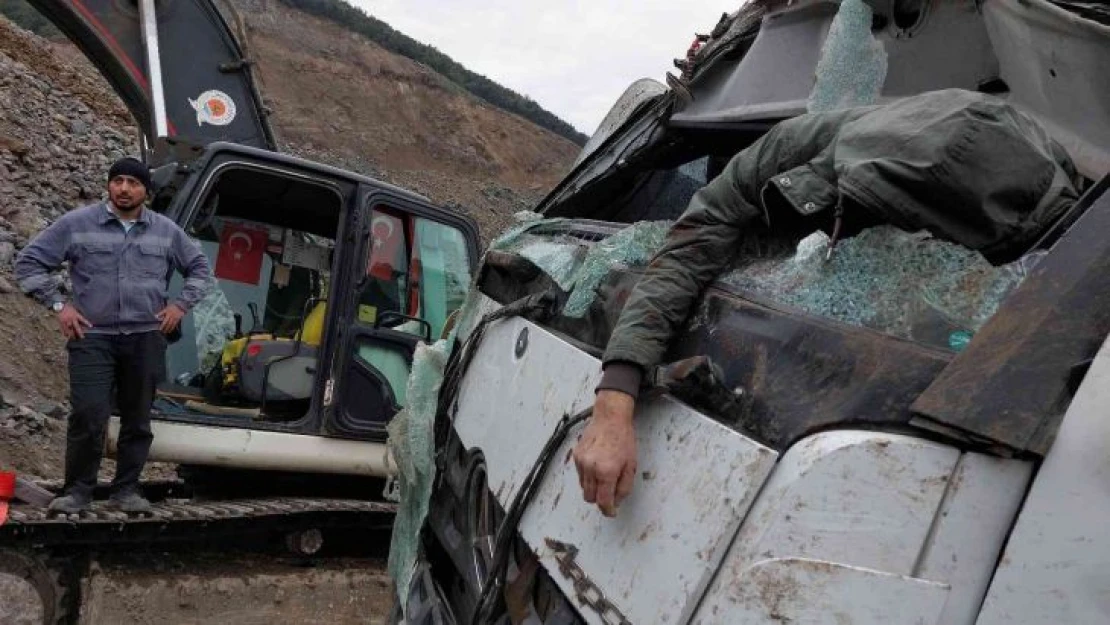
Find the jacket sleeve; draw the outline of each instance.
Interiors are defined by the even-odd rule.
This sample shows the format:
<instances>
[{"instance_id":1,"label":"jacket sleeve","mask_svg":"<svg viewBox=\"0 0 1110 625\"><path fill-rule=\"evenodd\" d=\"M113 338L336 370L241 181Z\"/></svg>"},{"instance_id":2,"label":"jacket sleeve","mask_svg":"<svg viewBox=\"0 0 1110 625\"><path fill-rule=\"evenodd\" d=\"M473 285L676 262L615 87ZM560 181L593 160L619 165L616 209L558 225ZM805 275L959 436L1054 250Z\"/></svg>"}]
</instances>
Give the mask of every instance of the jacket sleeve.
<instances>
[{"instance_id":1,"label":"jacket sleeve","mask_svg":"<svg viewBox=\"0 0 1110 625\"><path fill-rule=\"evenodd\" d=\"M14 274L21 290L41 303L48 306L64 299L59 290L60 281L51 274L59 269L63 261L67 260L70 241L70 220L64 216L48 227L28 243L18 255L14 267Z\"/></svg>"},{"instance_id":2,"label":"jacket sleeve","mask_svg":"<svg viewBox=\"0 0 1110 625\"><path fill-rule=\"evenodd\" d=\"M649 264L619 317L603 358L607 373L611 364L634 365L643 373L660 362L672 338L705 288L734 262L741 239L751 226L768 224L768 206L761 196L774 185L763 185L777 174L802 165L828 165L820 169L831 169L831 154L839 128L848 120L864 114L864 108L824 114L803 115L776 125L759 140L735 156L720 174L694 195L685 211L673 225L661 249ZM835 173L825 172L828 177L835 178ZM612 385L617 391L626 389ZM626 373L618 368L622 378ZM611 382L606 379L603 388Z\"/></svg>"},{"instance_id":3,"label":"jacket sleeve","mask_svg":"<svg viewBox=\"0 0 1110 625\"><path fill-rule=\"evenodd\" d=\"M752 179L758 148L753 146L732 159L721 174L694 195L687 208L668 233L663 246L651 261L630 297L618 320L603 358L606 365L616 362L637 365L643 372L659 362L677 328L686 318L702 290L732 262L743 227L762 218L763 213L744 181Z\"/></svg>"},{"instance_id":4,"label":"jacket sleeve","mask_svg":"<svg viewBox=\"0 0 1110 625\"><path fill-rule=\"evenodd\" d=\"M198 243L192 239L180 228L175 227L173 250L173 259L175 264L179 269L184 277L184 285L181 292L174 303L184 311L189 311L208 294L210 283L210 270L208 260Z\"/></svg>"}]
</instances>

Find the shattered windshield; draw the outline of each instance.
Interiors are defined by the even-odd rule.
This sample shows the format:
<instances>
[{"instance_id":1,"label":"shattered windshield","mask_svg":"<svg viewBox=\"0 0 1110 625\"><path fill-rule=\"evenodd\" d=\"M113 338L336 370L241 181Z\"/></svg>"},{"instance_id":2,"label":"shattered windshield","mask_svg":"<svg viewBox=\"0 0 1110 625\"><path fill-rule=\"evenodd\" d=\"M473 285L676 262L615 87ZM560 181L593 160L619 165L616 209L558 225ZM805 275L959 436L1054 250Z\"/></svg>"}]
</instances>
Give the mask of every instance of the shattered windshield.
<instances>
[{"instance_id":1,"label":"shattered windshield","mask_svg":"<svg viewBox=\"0 0 1110 625\"><path fill-rule=\"evenodd\" d=\"M670 221L642 221L624 228L599 241L589 244L580 239L569 236L538 234L547 225L558 225L562 220L555 219L526 224L508 232L491 245L492 249L515 253L529 260L547 274L558 286L569 294L562 311L563 315L574 318L584 317L597 295L597 288L611 269L622 267L639 267L645 265L662 245L670 225Z\"/></svg>"},{"instance_id":2,"label":"shattered windshield","mask_svg":"<svg viewBox=\"0 0 1110 625\"><path fill-rule=\"evenodd\" d=\"M995 312L1008 294L1022 282L1033 259L1028 258L1001 266L992 266L979 253L934 237L925 232L910 233L891 226L877 226L839 243L829 258L829 238L819 231L803 239L793 251L768 257L741 259L719 282L759 298L778 302L809 314L875 330L901 338L959 352Z\"/></svg>"},{"instance_id":3,"label":"shattered windshield","mask_svg":"<svg viewBox=\"0 0 1110 625\"><path fill-rule=\"evenodd\" d=\"M829 257L829 237L817 231L791 246L764 240L761 254L742 254L727 273L717 279L718 284L753 300L789 308L829 320L871 329L888 335L947 350L961 351L998 309L1007 296L1022 282L1039 256L1031 255L1007 265L993 266L978 253L923 232L909 232L887 225L874 227L839 242ZM560 220L547 220L513 230L494 243L492 248L515 253L530 260L570 294L562 314L568 317L582 317L597 294L596 289L610 269L644 266L663 243L670 221L637 222L596 243L569 236L542 234L545 225L558 226Z\"/></svg>"}]
</instances>

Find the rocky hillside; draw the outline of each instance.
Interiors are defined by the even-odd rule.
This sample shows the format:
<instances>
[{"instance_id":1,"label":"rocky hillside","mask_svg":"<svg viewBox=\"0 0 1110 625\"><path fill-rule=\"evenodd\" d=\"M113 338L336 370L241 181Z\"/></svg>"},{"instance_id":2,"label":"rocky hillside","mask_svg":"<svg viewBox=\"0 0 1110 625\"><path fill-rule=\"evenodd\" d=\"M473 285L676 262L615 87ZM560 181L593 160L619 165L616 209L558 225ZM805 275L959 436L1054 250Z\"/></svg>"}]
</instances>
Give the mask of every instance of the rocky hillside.
<instances>
[{"instance_id":1,"label":"rocky hillside","mask_svg":"<svg viewBox=\"0 0 1110 625\"><path fill-rule=\"evenodd\" d=\"M258 62L260 84L266 102L274 111L273 120L283 149L373 175L424 194L441 203L462 207L479 221L485 237L505 223L504 215L533 205L567 171L579 148L572 142L480 100L419 63L394 54L330 21L313 17L280 3L261 0L234 0L234 6L245 21L247 54Z\"/></svg>"},{"instance_id":2,"label":"rocky hillside","mask_svg":"<svg viewBox=\"0 0 1110 625\"><path fill-rule=\"evenodd\" d=\"M261 85L283 150L365 173L420 192L438 202L475 217L486 240L508 223L513 212L530 207L565 173L578 149L573 143L475 98L420 64L392 54L330 22L307 16L280 3L235 0L246 22L249 54L257 61ZM17 292L11 273L11 260L28 239L65 211L103 196L106 169L115 158L136 152L136 130L126 109L82 55L66 42L49 42L22 30L0 16L0 465L48 478L60 477L67 381L65 347L52 315Z\"/></svg>"}]
</instances>

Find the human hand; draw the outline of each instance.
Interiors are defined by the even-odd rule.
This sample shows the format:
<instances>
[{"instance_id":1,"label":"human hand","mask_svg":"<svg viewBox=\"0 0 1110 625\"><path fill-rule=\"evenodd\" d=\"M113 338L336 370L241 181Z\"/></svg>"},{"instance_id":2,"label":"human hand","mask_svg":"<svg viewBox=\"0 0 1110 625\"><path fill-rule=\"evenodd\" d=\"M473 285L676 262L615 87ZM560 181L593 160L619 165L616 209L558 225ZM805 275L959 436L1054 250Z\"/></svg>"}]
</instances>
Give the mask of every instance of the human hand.
<instances>
[{"instance_id":1,"label":"human hand","mask_svg":"<svg viewBox=\"0 0 1110 625\"><path fill-rule=\"evenodd\" d=\"M160 331L164 334L170 334L177 328L181 320L187 313L175 304L169 304L161 311L154 316L161 321Z\"/></svg>"},{"instance_id":2,"label":"human hand","mask_svg":"<svg viewBox=\"0 0 1110 625\"><path fill-rule=\"evenodd\" d=\"M637 466L637 447L632 418L635 406L635 398L626 393L613 390L601 390L596 394L593 414L573 452L584 500L588 503L596 503L603 515L615 518L620 503L632 492Z\"/></svg>"},{"instance_id":3,"label":"human hand","mask_svg":"<svg viewBox=\"0 0 1110 625\"><path fill-rule=\"evenodd\" d=\"M92 325L72 304L66 303L62 309L58 314L58 319L61 330L66 339L84 339L84 327L92 328Z\"/></svg>"}]
</instances>

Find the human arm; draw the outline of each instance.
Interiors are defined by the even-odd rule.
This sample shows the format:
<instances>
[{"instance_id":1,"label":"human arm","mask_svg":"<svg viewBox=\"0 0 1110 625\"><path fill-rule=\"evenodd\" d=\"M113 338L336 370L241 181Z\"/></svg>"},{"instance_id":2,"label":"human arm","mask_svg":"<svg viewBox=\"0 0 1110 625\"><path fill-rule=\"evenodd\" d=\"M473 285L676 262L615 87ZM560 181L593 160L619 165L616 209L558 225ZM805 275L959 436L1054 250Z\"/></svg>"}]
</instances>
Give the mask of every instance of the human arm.
<instances>
[{"instance_id":1,"label":"human arm","mask_svg":"<svg viewBox=\"0 0 1110 625\"><path fill-rule=\"evenodd\" d=\"M172 249L173 263L184 276L184 285L180 294L175 300L156 315L161 322L160 330L168 335L177 328L182 318L201 300L208 294L210 271L208 261L200 246L180 229L176 229Z\"/></svg>"},{"instance_id":2,"label":"human arm","mask_svg":"<svg viewBox=\"0 0 1110 625\"><path fill-rule=\"evenodd\" d=\"M70 220L63 216L32 239L19 253L14 264L14 275L21 290L26 294L45 306L50 307L56 303L63 303L65 299L59 289L60 284L53 274L68 257L71 236L70 227Z\"/></svg>"},{"instance_id":3,"label":"human arm","mask_svg":"<svg viewBox=\"0 0 1110 625\"><path fill-rule=\"evenodd\" d=\"M175 265L184 277L184 285L179 295L173 303L185 313L189 311L209 293L210 269L208 261L199 244L178 228L175 233L173 245L173 258Z\"/></svg>"},{"instance_id":4,"label":"human arm","mask_svg":"<svg viewBox=\"0 0 1110 625\"><path fill-rule=\"evenodd\" d=\"M632 484L621 482L624 475L635 476L636 454L632 416L642 377L661 361L676 332L687 319L704 289L734 262L743 238L758 224L769 225L768 210L785 209L775 215L776 229L791 230L799 224L799 207L812 200L825 204L836 203L832 153L840 127L867 111L858 109L797 117L773 127L761 139L735 156L718 176L696 194L637 284L620 316L603 357L604 371L595 400L595 414L574 452L586 500L597 503L605 514L612 517L621 500L631 492Z\"/></svg>"},{"instance_id":5,"label":"human arm","mask_svg":"<svg viewBox=\"0 0 1110 625\"><path fill-rule=\"evenodd\" d=\"M14 269L15 276L20 287L23 292L56 312L61 332L68 339L80 339L84 337L84 329L93 326L71 303L66 302L58 287L60 283L53 274L68 257L71 239L70 220L64 217L52 224L29 242L17 256Z\"/></svg>"},{"instance_id":6,"label":"human arm","mask_svg":"<svg viewBox=\"0 0 1110 625\"><path fill-rule=\"evenodd\" d=\"M638 391L644 372L659 362L673 335L706 285L727 267L735 254L738 239L745 225L762 217L762 211L747 198L748 191L740 181L745 161L738 155L724 172L696 194L686 211L669 233L663 247L650 263L619 319L605 354L605 370L596 394L593 415L573 453L585 502L597 505L605 516L615 516L619 505L632 491L637 467L637 453L633 417Z\"/></svg>"}]
</instances>

